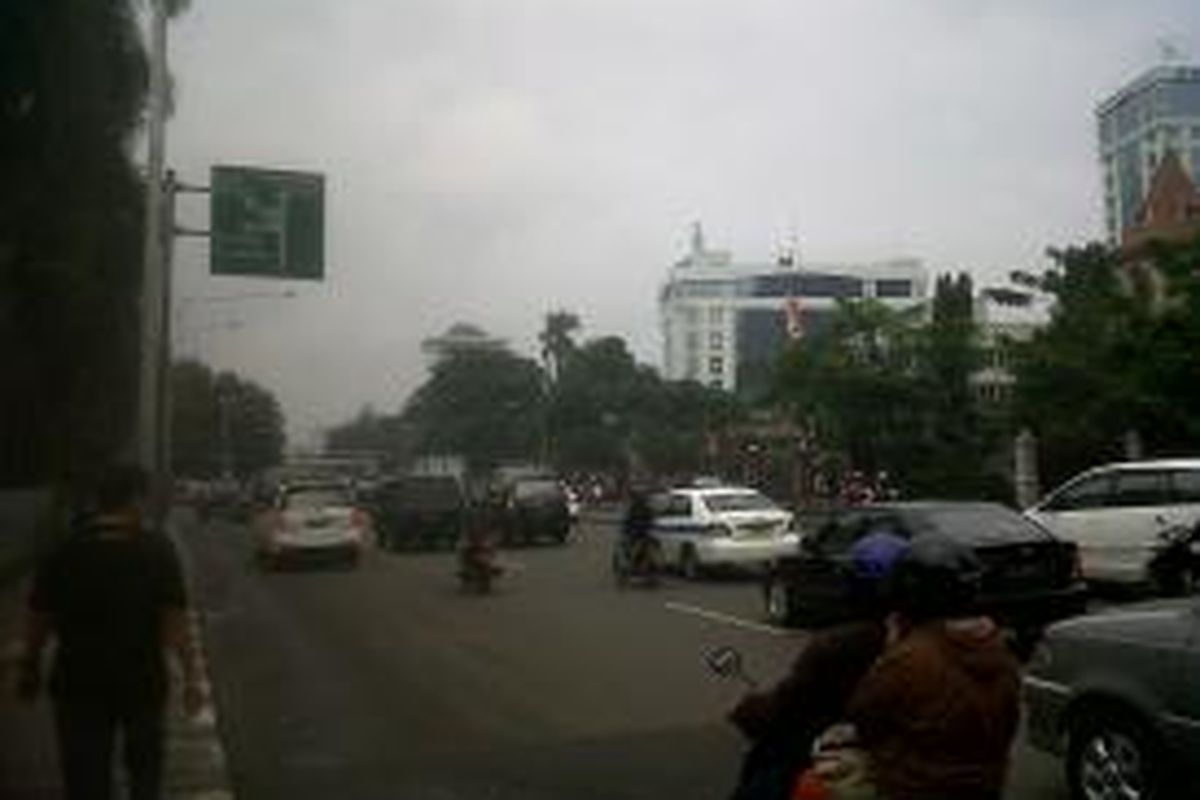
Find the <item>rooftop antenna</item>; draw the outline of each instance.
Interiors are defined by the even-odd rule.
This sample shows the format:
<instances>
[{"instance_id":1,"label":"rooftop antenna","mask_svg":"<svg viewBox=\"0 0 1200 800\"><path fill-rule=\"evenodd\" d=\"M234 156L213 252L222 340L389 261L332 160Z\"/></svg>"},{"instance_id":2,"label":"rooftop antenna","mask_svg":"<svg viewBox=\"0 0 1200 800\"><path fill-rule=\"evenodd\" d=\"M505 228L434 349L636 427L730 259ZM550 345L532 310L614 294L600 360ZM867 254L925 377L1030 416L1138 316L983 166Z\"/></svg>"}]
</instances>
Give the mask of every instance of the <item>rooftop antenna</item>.
<instances>
[{"instance_id":1,"label":"rooftop antenna","mask_svg":"<svg viewBox=\"0 0 1200 800\"><path fill-rule=\"evenodd\" d=\"M691 251L693 256L699 256L705 252L705 244L703 231L701 222L698 220L692 224L691 245Z\"/></svg>"},{"instance_id":2,"label":"rooftop antenna","mask_svg":"<svg viewBox=\"0 0 1200 800\"><path fill-rule=\"evenodd\" d=\"M1176 65L1184 62L1187 55L1185 46L1181 42L1180 37L1163 35L1157 38L1156 42L1159 53L1160 62L1164 65Z\"/></svg>"}]
</instances>

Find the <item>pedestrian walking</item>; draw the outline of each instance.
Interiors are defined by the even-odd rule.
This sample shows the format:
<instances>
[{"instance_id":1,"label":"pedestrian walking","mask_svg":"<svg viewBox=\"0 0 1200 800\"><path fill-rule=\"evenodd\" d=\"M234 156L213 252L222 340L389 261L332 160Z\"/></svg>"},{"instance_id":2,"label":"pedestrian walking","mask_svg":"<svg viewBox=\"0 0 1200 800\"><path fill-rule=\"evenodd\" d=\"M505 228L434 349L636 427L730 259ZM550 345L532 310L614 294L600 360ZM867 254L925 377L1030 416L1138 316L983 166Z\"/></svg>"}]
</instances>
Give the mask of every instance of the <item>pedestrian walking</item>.
<instances>
[{"instance_id":1,"label":"pedestrian walking","mask_svg":"<svg viewBox=\"0 0 1200 800\"><path fill-rule=\"evenodd\" d=\"M145 474L136 467L120 466L109 469L96 486L96 512L69 534L63 545L38 567L30 594L19 679L21 695L30 701L41 691L43 650L52 638L57 644L49 685L67 800L107 800L113 796L115 744L120 738L131 800L155 800L161 796L164 762L165 714L169 685L168 652L173 652L181 666L184 710L191 716L200 710L205 700L182 569L176 550L162 532L148 528L144 512L147 484Z\"/></svg>"}]
</instances>

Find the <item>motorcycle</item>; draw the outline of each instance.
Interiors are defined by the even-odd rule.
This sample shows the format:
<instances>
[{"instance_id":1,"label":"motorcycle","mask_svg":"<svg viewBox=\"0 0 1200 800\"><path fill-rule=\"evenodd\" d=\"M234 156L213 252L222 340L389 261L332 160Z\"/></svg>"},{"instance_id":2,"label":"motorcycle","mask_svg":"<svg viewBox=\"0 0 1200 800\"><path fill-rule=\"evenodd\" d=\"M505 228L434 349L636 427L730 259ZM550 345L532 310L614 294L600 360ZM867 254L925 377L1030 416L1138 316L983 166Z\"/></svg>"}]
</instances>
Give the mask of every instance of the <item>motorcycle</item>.
<instances>
[{"instance_id":1,"label":"motorcycle","mask_svg":"<svg viewBox=\"0 0 1200 800\"><path fill-rule=\"evenodd\" d=\"M653 588L658 586L662 569L662 558L661 547L655 539L647 536L632 540L626 537L620 537L614 548L612 559L612 570L618 586L622 588L638 581L645 586Z\"/></svg>"},{"instance_id":2,"label":"motorcycle","mask_svg":"<svg viewBox=\"0 0 1200 800\"><path fill-rule=\"evenodd\" d=\"M1200 583L1200 522L1195 525L1175 524L1159 531L1157 552L1150 564L1149 571L1152 586L1157 593L1170 597L1182 596L1191 593Z\"/></svg>"},{"instance_id":3,"label":"motorcycle","mask_svg":"<svg viewBox=\"0 0 1200 800\"><path fill-rule=\"evenodd\" d=\"M503 574L503 568L497 561L495 544L489 539L480 539L476 540L467 540L459 549L459 566L458 575L463 591L486 594L491 592L495 580Z\"/></svg>"}]
</instances>

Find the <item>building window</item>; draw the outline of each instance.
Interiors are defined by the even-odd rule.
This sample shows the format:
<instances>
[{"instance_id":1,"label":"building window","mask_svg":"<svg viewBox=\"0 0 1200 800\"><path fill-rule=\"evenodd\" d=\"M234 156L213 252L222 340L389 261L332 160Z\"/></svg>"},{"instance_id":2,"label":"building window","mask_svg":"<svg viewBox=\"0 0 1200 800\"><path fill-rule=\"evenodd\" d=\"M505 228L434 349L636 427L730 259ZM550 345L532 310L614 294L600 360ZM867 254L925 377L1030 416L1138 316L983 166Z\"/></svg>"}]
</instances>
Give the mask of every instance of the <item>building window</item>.
<instances>
[{"instance_id":1,"label":"building window","mask_svg":"<svg viewBox=\"0 0 1200 800\"><path fill-rule=\"evenodd\" d=\"M708 366L709 366L709 374L715 377L723 375L724 371L724 358L720 356L713 356L709 358Z\"/></svg>"},{"instance_id":2,"label":"building window","mask_svg":"<svg viewBox=\"0 0 1200 800\"><path fill-rule=\"evenodd\" d=\"M700 366L699 359L695 357L690 357L687 362L685 375L687 379L694 380L698 379L700 370Z\"/></svg>"},{"instance_id":3,"label":"building window","mask_svg":"<svg viewBox=\"0 0 1200 800\"><path fill-rule=\"evenodd\" d=\"M710 324L715 326L724 325L724 315L725 309L721 307L710 307L708 314Z\"/></svg>"},{"instance_id":4,"label":"building window","mask_svg":"<svg viewBox=\"0 0 1200 800\"><path fill-rule=\"evenodd\" d=\"M905 279L881 279L876 282L876 297L881 298L907 298L912 296L913 292L913 284L911 280Z\"/></svg>"},{"instance_id":5,"label":"building window","mask_svg":"<svg viewBox=\"0 0 1200 800\"><path fill-rule=\"evenodd\" d=\"M722 379L718 378L713 378L709 384L710 388L719 390L724 388L724 384Z\"/></svg>"},{"instance_id":6,"label":"building window","mask_svg":"<svg viewBox=\"0 0 1200 800\"><path fill-rule=\"evenodd\" d=\"M700 349L700 336L698 332L693 330L686 333L686 349L690 352L694 352Z\"/></svg>"},{"instance_id":7,"label":"building window","mask_svg":"<svg viewBox=\"0 0 1200 800\"><path fill-rule=\"evenodd\" d=\"M709 334L709 346L711 350L719 351L724 349L724 333L721 331L711 331Z\"/></svg>"}]
</instances>

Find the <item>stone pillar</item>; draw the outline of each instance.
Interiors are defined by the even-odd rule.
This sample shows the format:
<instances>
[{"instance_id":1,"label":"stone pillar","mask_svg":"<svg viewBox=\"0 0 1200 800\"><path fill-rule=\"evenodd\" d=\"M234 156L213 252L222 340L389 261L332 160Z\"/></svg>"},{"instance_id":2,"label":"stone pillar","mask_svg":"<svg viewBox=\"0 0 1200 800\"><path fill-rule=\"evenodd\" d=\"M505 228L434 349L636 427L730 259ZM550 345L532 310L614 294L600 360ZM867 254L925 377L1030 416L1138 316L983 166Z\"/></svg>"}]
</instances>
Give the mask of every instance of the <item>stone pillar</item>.
<instances>
[{"instance_id":1,"label":"stone pillar","mask_svg":"<svg viewBox=\"0 0 1200 800\"><path fill-rule=\"evenodd\" d=\"M1040 492L1037 462L1037 441L1035 435L1026 427L1019 432L1014 441L1014 477L1015 499L1018 506L1023 509L1034 505L1040 497Z\"/></svg>"},{"instance_id":2,"label":"stone pillar","mask_svg":"<svg viewBox=\"0 0 1200 800\"><path fill-rule=\"evenodd\" d=\"M1123 447L1125 458L1130 461L1136 461L1141 460L1145 457L1144 446L1140 433L1135 429L1131 429L1125 432L1123 439Z\"/></svg>"}]
</instances>

